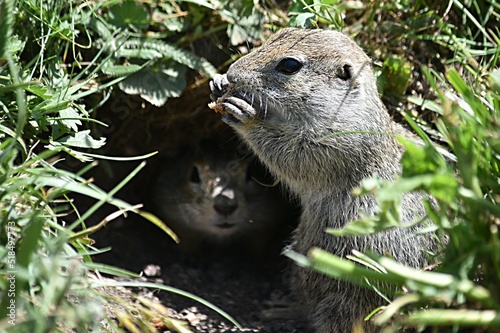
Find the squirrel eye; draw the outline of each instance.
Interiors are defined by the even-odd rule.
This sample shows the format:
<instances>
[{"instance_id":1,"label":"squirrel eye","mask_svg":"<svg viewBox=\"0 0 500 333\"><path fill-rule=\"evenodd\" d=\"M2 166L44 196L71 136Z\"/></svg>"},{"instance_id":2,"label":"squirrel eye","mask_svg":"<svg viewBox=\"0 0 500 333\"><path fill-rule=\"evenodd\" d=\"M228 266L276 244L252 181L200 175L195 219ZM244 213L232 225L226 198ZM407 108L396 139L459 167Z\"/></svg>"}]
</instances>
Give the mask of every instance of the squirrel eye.
<instances>
[{"instance_id":1,"label":"squirrel eye","mask_svg":"<svg viewBox=\"0 0 500 333\"><path fill-rule=\"evenodd\" d=\"M284 58L277 64L276 69L279 72L289 75L294 74L299 71L302 67L303 65L301 62L294 58Z\"/></svg>"},{"instance_id":2,"label":"squirrel eye","mask_svg":"<svg viewBox=\"0 0 500 333\"><path fill-rule=\"evenodd\" d=\"M190 182L195 183L200 183L201 181L198 169L196 166L193 166L192 170L191 171L190 178Z\"/></svg>"}]
</instances>

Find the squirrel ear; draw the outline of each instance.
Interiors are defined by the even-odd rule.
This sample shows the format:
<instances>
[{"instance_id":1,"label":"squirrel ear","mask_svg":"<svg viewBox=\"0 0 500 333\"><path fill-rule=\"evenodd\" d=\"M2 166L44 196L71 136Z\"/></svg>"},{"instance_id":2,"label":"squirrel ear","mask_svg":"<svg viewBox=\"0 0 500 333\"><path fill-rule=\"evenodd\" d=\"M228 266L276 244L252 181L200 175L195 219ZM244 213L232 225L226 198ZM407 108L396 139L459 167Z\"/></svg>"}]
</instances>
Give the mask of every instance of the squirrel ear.
<instances>
[{"instance_id":1,"label":"squirrel ear","mask_svg":"<svg viewBox=\"0 0 500 333\"><path fill-rule=\"evenodd\" d=\"M352 67L351 65L346 63L342 66L338 67L337 71L337 75L340 79L344 80L348 80L352 78Z\"/></svg>"}]
</instances>

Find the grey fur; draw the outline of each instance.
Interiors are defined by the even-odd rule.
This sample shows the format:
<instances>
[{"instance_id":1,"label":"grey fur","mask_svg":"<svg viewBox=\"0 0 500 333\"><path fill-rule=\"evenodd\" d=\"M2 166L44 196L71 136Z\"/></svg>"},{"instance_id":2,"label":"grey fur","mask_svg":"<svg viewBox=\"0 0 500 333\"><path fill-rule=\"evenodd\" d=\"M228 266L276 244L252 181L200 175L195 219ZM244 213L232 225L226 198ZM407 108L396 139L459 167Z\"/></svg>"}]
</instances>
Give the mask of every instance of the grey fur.
<instances>
[{"instance_id":1,"label":"grey fur","mask_svg":"<svg viewBox=\"0 0 500 333\"><path fill-rule=\"evenodd\" d=\"M339 32L320 30L303 30L287 28L273 35L262 47L236 61L229 69L226 75L217 76L211 84L214 102L211 106L223 115L223 119L234 128L269 169L299 197L303 210L300 223L294 234L294 249L302 253L313 247L318 246L344 258L354 249L363 252L369 249L382 254L390 254L398 261L412 267L423 267L426 262L425 249L435 249L436 245L431 236L414 236L419 227L395 229L365 237L338 238L324 233L327 227L342 228L347 222L358 218L360 210L372 214L376 208L376 202L372 196L355 197L350 193L364 178L377 175L383 179L393 179L401 173L400 158L403 152L394 135L407 132L393 122L379 97L369 57L351 39ZM377 331L371 323L361 320L384 301L374 292L342 281L338 281L306 269L297 268L292 284L302 302L317 333L337 333L352 332L354 325L363 325L366 332ZM403 222L412 222L425 214L421 193L411 193L403 197ZM296 74L284 74L275 68L284 57L292 57L304 64Z\"/></svg>"}]
</instances>

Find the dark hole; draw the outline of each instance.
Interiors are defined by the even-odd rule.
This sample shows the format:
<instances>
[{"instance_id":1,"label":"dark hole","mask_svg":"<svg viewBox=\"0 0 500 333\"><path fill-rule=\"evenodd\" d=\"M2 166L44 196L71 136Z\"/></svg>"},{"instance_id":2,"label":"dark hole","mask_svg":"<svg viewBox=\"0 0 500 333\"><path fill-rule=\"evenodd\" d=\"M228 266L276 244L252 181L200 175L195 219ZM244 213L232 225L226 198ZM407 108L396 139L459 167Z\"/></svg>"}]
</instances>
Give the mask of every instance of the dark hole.
<instances>
[{"instance_id":1,"label":"dark hole","mask_svg":"<svg viewBox=\"0 0 500 333\"><path fill-rule=\"evenodd\" d=\"M255 158L249 162L246 173L246 181L256 181L259 183L266 185L270 185L274 183L274 179L270 172Z\"/></svg>"}]
</instances>

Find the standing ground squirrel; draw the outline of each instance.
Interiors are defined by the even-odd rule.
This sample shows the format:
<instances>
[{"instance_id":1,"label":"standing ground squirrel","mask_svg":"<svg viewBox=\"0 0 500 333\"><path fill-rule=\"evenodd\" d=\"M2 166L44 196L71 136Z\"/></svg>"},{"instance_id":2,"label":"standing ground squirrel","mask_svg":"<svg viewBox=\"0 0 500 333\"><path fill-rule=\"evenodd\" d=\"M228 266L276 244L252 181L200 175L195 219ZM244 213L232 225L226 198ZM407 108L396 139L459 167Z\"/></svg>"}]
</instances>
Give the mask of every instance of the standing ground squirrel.
<instances>
[{"instance_id":1,"label":"standing ground squirrel","mask_svg":"<svg viewBox=\"0 0 500 333\"><path fill-rule=\"evenodd\" d=\"M350 38L339 32L320 30L304 30L288 28L273 34L263 46L235 62L225 75L217 75L211 84L213 102L210 107L221 114L224 121L233 127L262 161L300 200L302 207L301 219L294 234L293 248L302 254L312 247L320 247L342 257L351 254L353 249L363 252L368 250L390 255L399 262L412 267L424 267L426 260L425 250L436 250L436 243L430 235L416 235L421 226L394 229L364 237L336 237L325 233L325 228L341 228L348 222L358 218L360 210L372 215L378 207L373 196L353 196L352 191L365 178L375 175L388 181L400 175L402 168L399 161L404 150L396 140L395 133L400 134L406 132L391 119L379 97L369 57ZM346 282L335 280L310 270L297 268L292 283L317 333L347 333L376 307L385 303L375 292ZM407 223L413 222L426 214L420 193L408 193L402 199L402 220ZM363 322L365 332L377 331L371 323Z\"/></svg>"}]
</instances>

